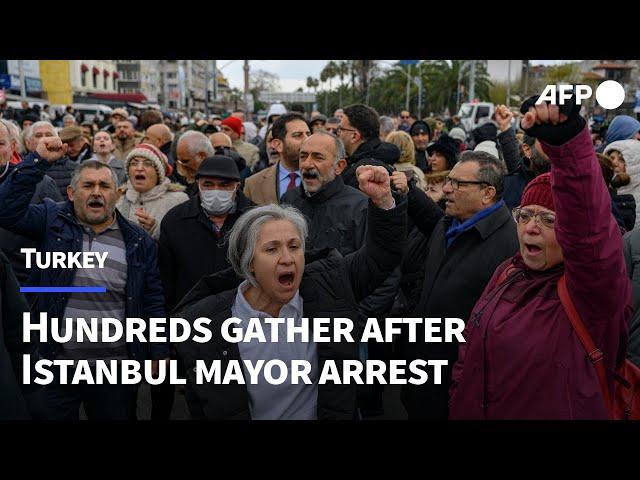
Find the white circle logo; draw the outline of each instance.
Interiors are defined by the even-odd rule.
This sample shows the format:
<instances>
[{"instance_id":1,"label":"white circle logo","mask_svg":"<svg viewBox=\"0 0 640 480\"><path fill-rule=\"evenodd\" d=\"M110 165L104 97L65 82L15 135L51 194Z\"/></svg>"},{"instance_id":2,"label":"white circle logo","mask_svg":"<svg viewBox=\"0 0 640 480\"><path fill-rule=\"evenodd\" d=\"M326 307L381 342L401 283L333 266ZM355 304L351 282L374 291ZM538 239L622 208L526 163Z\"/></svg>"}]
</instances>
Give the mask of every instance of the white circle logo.
<instances>
[{"instance_id":1,"label":"white circle logo","mask_svg":"<svg viewBox=\"0 0 640 480\"><path fill-rule=\"evenodd\" d=\"M625 94L623 87L618 82L611 80L607 80L598 86L596 90L596 98L599 104L605 109L616 109L624 102Z\"/></svg>"}]
</instances>

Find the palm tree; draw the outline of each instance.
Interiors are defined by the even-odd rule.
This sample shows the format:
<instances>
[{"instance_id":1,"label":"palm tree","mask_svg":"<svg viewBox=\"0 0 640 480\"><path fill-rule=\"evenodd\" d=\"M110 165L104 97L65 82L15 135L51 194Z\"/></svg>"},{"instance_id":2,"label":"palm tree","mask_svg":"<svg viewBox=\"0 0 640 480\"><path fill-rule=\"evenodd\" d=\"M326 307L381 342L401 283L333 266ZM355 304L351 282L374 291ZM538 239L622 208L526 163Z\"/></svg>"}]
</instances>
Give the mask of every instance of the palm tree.
<instances>
[{"instance_id":1,"label":"palm tree","mask_svg":"<svg viewBox=\"0 0 640 480\"><path fill-rule=\"evenodd\" d=\"M348 61L340 61L337 65L337 75L339 76L341 84L339 91L339 106L342 107L342 93L344 82L344 77L349 74L350 68Z\"/></svg>"},{"instance_id":2,"label":"palm tree","mask_svg":"<svg viewBox=\"0 0 640 480\"><path fill-rule=\"evenodd\" d=\"M329 83L329 91L325 93L325 113L328 114L328 102L329 94L332 90L332 80L338 73L338 65L332 60L328 62L320 73L320 79L324 84L328 79Z\"/></svg>"}]
</instances>

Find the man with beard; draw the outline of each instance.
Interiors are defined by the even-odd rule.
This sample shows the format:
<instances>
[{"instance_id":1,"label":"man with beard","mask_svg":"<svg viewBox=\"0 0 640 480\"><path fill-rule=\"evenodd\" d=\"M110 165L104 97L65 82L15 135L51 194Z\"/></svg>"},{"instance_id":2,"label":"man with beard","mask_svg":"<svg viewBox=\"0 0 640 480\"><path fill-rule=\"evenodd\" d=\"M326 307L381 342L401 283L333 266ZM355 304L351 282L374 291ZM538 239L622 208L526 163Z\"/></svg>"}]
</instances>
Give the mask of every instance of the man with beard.
<instances>
[{"instance_id":1,"label":"man with beard","mask_svg":"<svg viewBox=\"0 0 640 480\"><path fill-rule=\"evenodd\" d=\"M115 148L113 152L115 157L124 163L129 152L135 148L137 144L141 142L142 136L136 132L131 121L129 120L124 120L116 123L116 131L114 141Z\"/></svg>"},{"instance_id":2,"label":"man with beard","mask_svg":"<svg viewBox=\"0 0 640 480\"><path fill-rule=\"evenodd\" d=\"M46 293L37 295L34 310L36 319L42 311L52 318L97 318L99 330L102 318L122 319L132 317L146 319L165 316L163 293L159 275L156 243L143 229L127 221L115 210L117 182L114 172L105 164L96 160L87 160L78 167L67 190L69 201L56 204L46 199L44 205L29 205L29 200L40 180L53 163L66 154L67 148L58 137L44 137L38 144L36 153L29 156L0 188L0 226L35 240L38 252L100 252L109 256L102 268L78 267L38 269L37 277L41 286L105 287L105 293ZM46 388L48 418L55 419L78 420L80 405L84 404L88 419L111 420L134 420L137 388L131 385L112 385L62 384L57 376ZM157 372L157 360L169 358L167 343L142 344L136 337L133 342L76 342L75 330L69 342L61 344L50 339L39 346L39 355L44 359L88 360L93 369L98 360L155 360L153 369Z\"/></svg>"},{"instance_id":3,"label":"man with beard","mask_svg":"<svg viewBox=\"0 0 640 480\"><path fill-rule=\"evenodd\" d=\"M429 126L425 121L419 120L414 122L409 131L415 147L415 152L416 166L421 169L424 173L428 173L429 169L426 150L431 136L431 131Z\"/></svg>"},{"instance_id":4,"label":"man with beard","mask_svg":"<svg viewBox=\"0 0 640 480\"><path fill-rule=\"evenodd\" d=\"M270 203L279 203L286 192L296 188L301 185L301 176L299 168L300 147L310 134L309 128L302 114L292 112L280 116L274 123L272 130L273 139L272 145L280 156L280 162L253 175L245 181L244 194L253 202L258 205L262 205Z\"/></svg>"},{"instance_id":5,"label":"man with beard","mask_svg":"<svg viewBox=\"0 0 640 480\"><path fill-rule=\"evenodd\" d=\"M306 217L309 225L308 248L336 248L343 256L359 249L365 242L368 197L357 189L345 185L340 175L346 166L344 147L340 139L321 130L308 137L301 146L299 158L302 181L300 187L289 191L282 197L282 203L288 203L299 209Z\"/></svg>"}]
</instances>

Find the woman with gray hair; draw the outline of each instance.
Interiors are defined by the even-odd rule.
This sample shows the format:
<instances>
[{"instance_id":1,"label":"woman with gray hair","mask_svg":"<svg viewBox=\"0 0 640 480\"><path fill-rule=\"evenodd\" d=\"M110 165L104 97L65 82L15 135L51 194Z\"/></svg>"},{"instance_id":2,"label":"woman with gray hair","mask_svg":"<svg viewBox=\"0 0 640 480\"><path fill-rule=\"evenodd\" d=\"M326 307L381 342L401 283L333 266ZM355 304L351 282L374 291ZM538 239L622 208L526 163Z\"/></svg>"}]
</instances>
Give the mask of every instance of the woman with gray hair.
<instances>
[{"instance_id":1,"label":"woman with gray hair","mask_svg":"<svg viewBox=\"0 0 640 480\"><path fill-rule=\"evenodd\" d=\"M204 344L189 340L175 346L184 363L187 381L187 401L192 417L211 419L354 419L356 412L356 385L318 384L319 374L327 360L335 361L339 369L345 359L358 360L358 343L335 342L321 343L295 341L288 342L280 336L280 342L257 342L229 343L219 333L223 321L232 317L243 320L239 327L245 331L250 318L258 318L269 339L272 325L265 322L265 318L294 318L296 327L300 327L303 318L358 318L358 302L374 290L399 262L406 234L406 201L392 197L388 172L380 166L361 166L357 172L360 190L370 197L368 216L369 227L365 246L343 258L335 248L305 252L306 222L301 213L292 207L270 204L248 211L235 223L229 238L229 259L233 268L203 278L179 304L174 315L191 321L203 317L211 318L212 341ZM258 383L197 384L194 369L197 360L229 362L232 358L252 361L278 359L286 363L295 360L309 361L311 384L295 383L288 377L284 384L277 386L269 384L260 373ZM335 327L330 322L328 330L331 336ZM359 329L356 325L355 339Z\"/></svg>"}]
</instances>

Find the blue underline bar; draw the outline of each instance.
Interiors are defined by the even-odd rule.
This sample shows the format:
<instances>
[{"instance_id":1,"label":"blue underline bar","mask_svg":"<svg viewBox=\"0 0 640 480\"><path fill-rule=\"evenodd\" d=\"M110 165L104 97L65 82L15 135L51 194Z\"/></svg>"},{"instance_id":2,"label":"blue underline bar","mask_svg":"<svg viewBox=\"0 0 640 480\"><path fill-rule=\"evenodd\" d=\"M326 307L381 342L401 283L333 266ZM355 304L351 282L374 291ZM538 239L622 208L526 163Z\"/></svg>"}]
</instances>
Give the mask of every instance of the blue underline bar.
<instances>
[{"instance_id":1,"label":"blue underline bar","mask_svg":"<svg viewBox=\"0 0 640 480\"><path fill-rule=\"evenodd\" d=\"M102 286L90 287L72 287L54 286L52 287L20 287L20 292L23 293L106 293L106 287Z\"/></svg>"}]
</instances>

